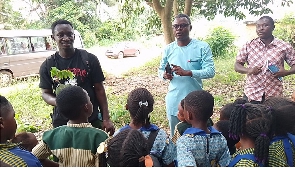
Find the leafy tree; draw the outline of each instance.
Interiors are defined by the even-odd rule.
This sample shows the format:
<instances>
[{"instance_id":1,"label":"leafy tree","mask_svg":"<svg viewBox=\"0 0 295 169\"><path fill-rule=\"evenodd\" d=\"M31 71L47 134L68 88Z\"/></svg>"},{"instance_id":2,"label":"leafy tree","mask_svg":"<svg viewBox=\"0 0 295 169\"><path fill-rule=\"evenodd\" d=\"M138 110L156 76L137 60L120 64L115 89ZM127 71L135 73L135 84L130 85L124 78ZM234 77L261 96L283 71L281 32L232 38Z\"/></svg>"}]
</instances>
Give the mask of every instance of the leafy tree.
<instances>
[{"instance_id":1,"label":"leafy tree","mask_svg":"<svg viewBox=\"0 0 295 169\"><path fill-rule=\"evenodd\" d=\"M26 21L22 16L20 12L16 11L13 10L11 5L11 1L10 0L6 0L4 1L0 1L0 24L2 24L4 25L4 29L16 29L25 27L26 23Z\"/></svg>"},{"instance_id":2,"label":"leafy tree","mask_svg":"<svg viewBox=\"0 0 295 169\"><path fill-rule=\"evenodd\" d=\"M172 31L172 16L177 14L181 12L186 14L190 16L194 13L205 16L209 20L214 18L218 14L222 14L226 17L233 16L237 19L242 19L246 17L243 10L247 10L250 14L255 15L260 15L272 12L267 5L271 3L271 0L261 0L257 1L249 0L143 0L125 0L122 10L123 16L124 16L123 21L126 22L130 19L130 16L134 15L138 16L138 15L142 14L145 9L144 5L141 3L143 2L147 3L157 14L160 19L163 30L166 43L171 43L174 39ZM289 5L294 2L291 0L280 0L282 6Z\"/></svg>"},{"instance_id":3,"label":"leafy tree","mask_svg":"<svg viewBox=\"0 0 295 169\"><path fill-rule=\"evenodd\" d=\"M276 27L274 31L274 35L278 38L290 43L295 49L295 20L294 15L290 14L287 14L285 17L276 24Z\"/></svg>"}]
</instances>

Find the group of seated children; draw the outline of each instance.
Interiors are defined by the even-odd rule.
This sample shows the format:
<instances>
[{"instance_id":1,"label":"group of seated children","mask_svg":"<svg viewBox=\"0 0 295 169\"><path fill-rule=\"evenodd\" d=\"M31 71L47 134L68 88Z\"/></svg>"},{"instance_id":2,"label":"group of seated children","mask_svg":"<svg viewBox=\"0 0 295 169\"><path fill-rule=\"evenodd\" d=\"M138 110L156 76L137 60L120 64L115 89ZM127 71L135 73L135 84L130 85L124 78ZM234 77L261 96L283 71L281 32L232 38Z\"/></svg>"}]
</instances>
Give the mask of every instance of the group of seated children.
<instances>
[{"instance_id":1,"label":"group of seated children","mask_svg":"<svg viewBox=\"0 0 295 169\"><path fill-rule=\"evenodd\" d=\"M219 121L215 123L210 119L213 114L214 98L208 91L200 90L191 92L183 99L179 105L178 117L181 122L177 124L171 139L163 129L150 122L150 115L153 111L154 101L152 94L146 88L136 88L129 93L127 100L126 109L130 114L130 123L117 130L112 138L102 130L92 127L88 120L92 112L92 104L86 91L79 86L70 86L63 89L56 97L56 103L61 115L69 119L66 125L44 132L42 139L39 143L33 133L22 133L15 135L17 126L14 117L13 107L5 97L0 96L0 128L1 132L0 161L0 166L26 166L31 167L35 166L68 167L103 167L107 166L114 167L184 167L188 166L209 167L260 167L265 166L282 167L295 165L295 126L293 122L295 115L295 102L282 97L270 97L262 104L252 104L242 99L238 99L232 103L228 103L221 108Z\"/></svg>"}]
</instances>

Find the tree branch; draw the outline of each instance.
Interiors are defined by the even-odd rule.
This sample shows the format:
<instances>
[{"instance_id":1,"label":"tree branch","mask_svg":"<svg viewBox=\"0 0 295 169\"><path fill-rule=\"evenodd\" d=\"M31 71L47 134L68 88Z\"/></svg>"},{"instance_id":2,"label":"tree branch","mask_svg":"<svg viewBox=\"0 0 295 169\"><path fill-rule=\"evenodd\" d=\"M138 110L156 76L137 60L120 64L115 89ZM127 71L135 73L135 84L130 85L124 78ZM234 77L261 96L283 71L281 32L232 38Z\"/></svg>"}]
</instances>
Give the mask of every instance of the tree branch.
<instances>
[{"instance_id":1,"label":"tree branch","mask_svg":"<svg viewBox=\"0 0 295 169\"><path fill-rule=\"evenodd\" d=\"M170 17L171 17L172 10L173 6L173 1L175 0L166 0L165 9L164 7L165 16Z\"/></svg>"},{"instance_id":2,"label":"tree branch","mask_svg":"<svg viewBox=\"0 0 295 169\"><path fill-rule=\"evenodd\" d=\"M152 0L153 7L156 12L156 14L157 12L159 16L162 16L163 8L160 2L160 0Z\"/></svg>"},{"instance_id":3,"label":"tree branch","mask_svg":"<svg viewBox=\"0 0 295 169\"><path fill-rule=\"evenodd\" d=\"M193 0L185 0L185 4L184 13L185 14L189 16L191 15L192 6Z\"/></svg>"}]
</instances>

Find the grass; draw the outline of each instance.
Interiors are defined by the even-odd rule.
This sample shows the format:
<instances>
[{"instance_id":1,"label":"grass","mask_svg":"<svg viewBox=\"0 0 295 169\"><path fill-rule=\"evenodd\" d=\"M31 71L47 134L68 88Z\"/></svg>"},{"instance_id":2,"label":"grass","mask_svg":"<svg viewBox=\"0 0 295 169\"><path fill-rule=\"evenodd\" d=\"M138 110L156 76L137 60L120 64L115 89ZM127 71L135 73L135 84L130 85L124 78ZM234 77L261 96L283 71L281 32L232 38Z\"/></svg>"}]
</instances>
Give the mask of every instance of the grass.
<instances>
[{"instance_id":1,"label":"grass","mask_svg":"<svg viewBox=\"0 0 295 169\"><path fill-rule=\"evenodd\" d=\"M168 83L162 82L161 83L157 81L153 83L147 78L150 77L157 79L157 70L160 61L160 57L157 57L140 67L132 69L123 75L123 83L127 86L110 86L106 81L106 90L111 117L117 129L130 121L129 114L125 109L128 92L127 88L142 87L148 88L154 96L155 101L154 110L151 116L151 121L157 125L168 130L168 123L165 110L165 97L168 86ZM49 106L42 100L40 90L38 87L39 78L30 78L25 81L19 81L14 84L14 90L7 92L0 91L0 93L8 98L13 105L16 112L16 118L19 127L18 131L42 132L51 128L51 121L50 114L52 111L52 106ZM243 95L244 76L234 71L233 66L235 60L234 55L231 57L214 60L216 71L215 77L210 79L206 79L203 81L204 89L209 91L215 97L215 113L212 118L215 123L218 119L218 110L225 104L233 101L237 98ZM285 86L284 95L289 98L294 89L295 83L295 77L294 75L284 78L284 88ZM140 81L147 81L144 83L136 84L132 86L124 82L138 76ZM22 86L22 83L26 85L22 87L16 87L18 86ZM106 74L107 77L112 75ZM117 83L117 78L114 82Z\"/></svg>"}]
</instances>

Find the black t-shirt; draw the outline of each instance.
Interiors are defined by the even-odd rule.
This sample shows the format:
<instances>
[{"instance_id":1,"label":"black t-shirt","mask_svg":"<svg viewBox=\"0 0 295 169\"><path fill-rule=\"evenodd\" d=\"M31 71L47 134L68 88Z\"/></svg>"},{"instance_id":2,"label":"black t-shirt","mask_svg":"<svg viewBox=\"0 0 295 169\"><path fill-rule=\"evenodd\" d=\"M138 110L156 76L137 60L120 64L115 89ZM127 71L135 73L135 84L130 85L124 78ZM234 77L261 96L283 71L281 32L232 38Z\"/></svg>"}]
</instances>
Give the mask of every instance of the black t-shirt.
<instances>
[{"instance_id":1,"label":"black t-shirt","mask_svg":"<svg viewBox=\"0 0 295 169\"><path fill-rule=\"evenodd\" d=\"M55 67L61 70L69 70L74 73L77 85L81 87L87 91L91 101L93 105L93 113L89 118L89 122L92 122L98 119L98 115L99 111L98 101L95 93L94 84L99 83L105 80L104 74L103 73L98 58L94 55L88 52L88 57L84 57L83 59L88 61L89 67L87 65L82 59L81 53L82 53L79 49L75 49L74 55L70 58L62 58L57 51L55 54L55 57L49 57L41 64L39 72L40 76L40 80L39 87L43 89L51 89L55 91L56 86L58 85L51 77L50 73L51 67ZM58 109L54 106L53 113L53 126L57 126L66 124L68 120L60 114L58 113ZM68 80L60 80L60 84L64 84ZM89 69L90 66L90 71Z\"/></svg>"}]
</instances>

